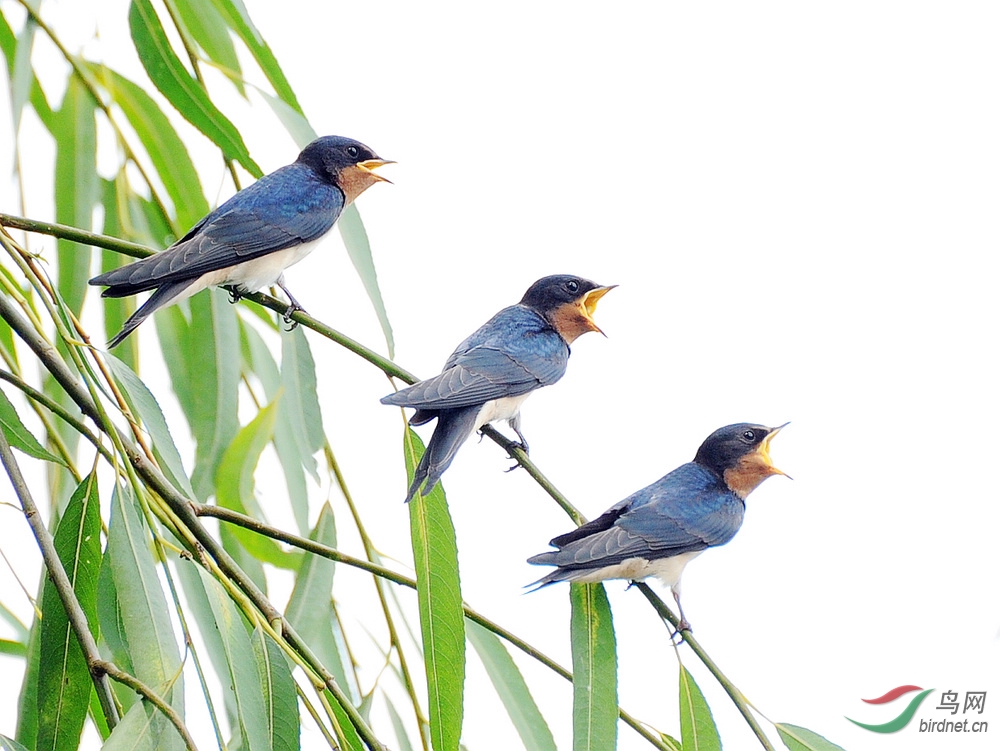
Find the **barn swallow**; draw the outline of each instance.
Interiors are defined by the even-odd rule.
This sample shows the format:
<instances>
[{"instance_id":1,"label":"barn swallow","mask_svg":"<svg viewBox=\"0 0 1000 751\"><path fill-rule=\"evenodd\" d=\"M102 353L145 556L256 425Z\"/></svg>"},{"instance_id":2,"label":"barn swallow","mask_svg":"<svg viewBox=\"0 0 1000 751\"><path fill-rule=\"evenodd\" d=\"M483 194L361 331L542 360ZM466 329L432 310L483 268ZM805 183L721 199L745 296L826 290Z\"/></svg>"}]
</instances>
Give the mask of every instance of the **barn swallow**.
<instances>
[{"instance_id":1,"label":"barn swallow","mask_svg":"<svg viewBox=\"0 0 1000 751\"><path fill-rule=\"evenodd\" d=\"M723 545L733 539L743 522L746 497L769 476L786 474L772 465L769 453L771 440L787 424L774 428L743 422L718 429L703 442L692 462L682 465L654 483L619 502L596 519L549 541L556 549L529 558L527 563L559 567L535 583L539 587L562 581L590 583L610 579L640 580L655 575L670 587L680 615L679 630L691 630L680 605L681 577L685 565L707 548Z\"/></svg>"},{"instance_id":2,"label":"barn swallow","mask_svg":"<svg viewBox=\"0 0 1000 751\"><path fill-rule=\"evenodd\" d=\"M603 333L592 318L597 302L616 285L600 286L588 280L568 275L555 275L542 278L531 285L519 303L502 310L458 346L448 359L441 374L381 399L382 404L416 408L409 424L421 425L437 417L435 431L416 470L406 498L408 503L426 481L421 495L429 494L452 461L458 449L475 430L490 422L506 420L520 440L522 448L527 452L527 443L520 429L519 408L531 391L557 382L565 373L572 343L581 335L590 331Z\"/></svg>"},{"instance_id":3,"label":"barn swallow","mask_svg":"<svg viewBox=\"0 0 1000 751\"><path fill-rule=\"evenodd\" d=\"M109 349L117 345L155 310L179 301L213 285L228 287L234 302L242 295L276 283L291 301L285 317L288 321L292 312L303 309L284 284L283 271L309 254L336 222L343 209L374 183L389 180L372 172L375 168L392 162L379 158L371 149L357 141L339 136L324 136L313 141L302 150L295 162L267 175L237 193L197 223L184 237L162 252L90 279L89 284L108 287L101 297L122 297L154 289L153 295L125 322L123 329L108 342Z\"/></svg>"}]
</instances>

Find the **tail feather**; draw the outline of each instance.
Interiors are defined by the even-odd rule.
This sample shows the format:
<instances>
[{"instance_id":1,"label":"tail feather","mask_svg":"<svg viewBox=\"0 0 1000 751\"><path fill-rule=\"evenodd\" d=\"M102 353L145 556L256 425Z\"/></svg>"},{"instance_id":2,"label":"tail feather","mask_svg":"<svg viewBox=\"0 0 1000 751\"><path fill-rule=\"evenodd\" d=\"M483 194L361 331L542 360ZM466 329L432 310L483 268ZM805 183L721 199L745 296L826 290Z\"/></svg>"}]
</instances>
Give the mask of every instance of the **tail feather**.
<instances>
[{"instance_id":1,"label":"tail feather","mask_svg":"<svg viewBox=\"0 0 1000 751\"><path fill-rule=\"evenodd\" d=\"M438 420L435 430L423 456L416 469L406 499L408 503L424 485L421 495L426 496L431 492L452 462L458 450L476 428L476 420L481 406L475 406L453 410L445 410L437 413Z\"/></svg>"},{"instance_id":2,"label":"tail feather","mask_svg":"<svg viewBox=\"0 0 1000 751\"><path fill-rule=\"evenodd\" d=\"M194 278L183 281L165 284L159 287L141 307L126 321L121 330L107 344L108 349L114 348L119 344L147 318L155 311L177 301L185 291L195 282Z\"/></svg>"}]
</instances>

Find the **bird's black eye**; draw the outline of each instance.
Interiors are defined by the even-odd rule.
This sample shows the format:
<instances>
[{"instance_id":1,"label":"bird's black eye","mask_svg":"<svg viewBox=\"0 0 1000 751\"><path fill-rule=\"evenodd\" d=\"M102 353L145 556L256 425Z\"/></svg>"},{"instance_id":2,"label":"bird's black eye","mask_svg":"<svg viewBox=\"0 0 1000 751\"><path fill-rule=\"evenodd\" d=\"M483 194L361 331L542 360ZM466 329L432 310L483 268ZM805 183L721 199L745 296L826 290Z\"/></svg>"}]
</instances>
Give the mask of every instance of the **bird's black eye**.
<instances>
[{"instance_id":1,"label":"bird's black eye","mask_svg":"<svg viewBox=\"0 0 1000 751\"><path fill-rule=\"evenodd\" d=\"M754 431L750 430L745 430L742 435L743 439L749 442L753 442L756 437Z\"/></svg>"},{"instance_id":2,"label":"bird's black eye","mask_svg":"<svg viewBox=\"0 0 1000 751\"><path fill-rule=\"evenodd\" d=\"M566 282L565 287L569 292L573 293L577 293L580 287L579 282L574 280Z\"/></svg>"},{"instance_id":3,"label":"bird's black eye","mask_svg":"<svg viewBox=\"0 0 1000 751\"><path fill-rule=\"evenodd\" d=\"M351 145L346 147L346 151L349 156L356 159L359 155L359 150L357 146Z\"/></svg>"}]
</instances>

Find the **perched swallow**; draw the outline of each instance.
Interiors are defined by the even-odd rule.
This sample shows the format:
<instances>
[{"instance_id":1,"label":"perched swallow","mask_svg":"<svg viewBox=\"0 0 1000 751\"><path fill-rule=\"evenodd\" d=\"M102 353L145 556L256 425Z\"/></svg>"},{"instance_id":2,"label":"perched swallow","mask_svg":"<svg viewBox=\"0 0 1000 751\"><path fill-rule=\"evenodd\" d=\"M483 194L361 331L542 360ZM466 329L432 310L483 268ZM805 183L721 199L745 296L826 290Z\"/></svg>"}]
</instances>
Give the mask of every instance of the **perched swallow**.
<instances>
[{"instance_id":1,"label":"perched swallow","mask_svg":"<svg viewBox=\"0 0 1000 751\"><path fill-rule=\"evenodd\" d=\"M184 237L162 252L90 279L90 285L108 286L102 297L123 297L154 289L154 294L125 322L123 329L108 342L109 349L115 346L156 310L179 301L203 289L216 285L228 287L234 302L242 295L276 283L291 301L285 319L302 307L284 285L283 270L303 259L334 225L343 209L374 183L387 180L371 170L390 162L379 158L371 149L357 141L335 135L318 138L304 148L294 163L281 168L243 189L197 223Z\"/></svg>"},{"instance_id":2,"label":"perched swallow","mask_svg":"<svg viewBox=\"0 0 1000 751\"><path fill-rule=\"evenodd\" d=\"M558 550L545 552L528 559L528 563L559 567L535 583L540 586L562 581L595 582L610 579L639 580L656 575L670 587L680 615L680 630L691 630L680 605L681 577L685 565L707 548L723 545L733 539L743 522L746 497L769 476L784 473L773 466L769 453L770 442L785 425L773 428L741 422L718 429L703 442L693 461L681 466L654 483L619 502L598 518L550 541Z\"/></svg>"},{"instance_id":3,"label":"perched swallow","mask_svg":"<svg viewBox=\"0 0 1000 751\"><path fill-rule=\"evenodd\" d=\"M425 481L422 496L430 493L452 461L458 449L475 430L490 422L505 420L517 434L525 451L528 445L520 429L519 408L531 391L557 382L565 373L572 343L581 335L592 330L601 333L592 316L598 302L613 286L601 286L582 278L566 275L554 275L537 280L527 291L519 303L502 310L458 346L448 359L441 374L383 398L382 404L416 408L409 424L421 425L437 417L435 430L415 473L405 501L412 499Z\"/></svg>"}]
</instances>

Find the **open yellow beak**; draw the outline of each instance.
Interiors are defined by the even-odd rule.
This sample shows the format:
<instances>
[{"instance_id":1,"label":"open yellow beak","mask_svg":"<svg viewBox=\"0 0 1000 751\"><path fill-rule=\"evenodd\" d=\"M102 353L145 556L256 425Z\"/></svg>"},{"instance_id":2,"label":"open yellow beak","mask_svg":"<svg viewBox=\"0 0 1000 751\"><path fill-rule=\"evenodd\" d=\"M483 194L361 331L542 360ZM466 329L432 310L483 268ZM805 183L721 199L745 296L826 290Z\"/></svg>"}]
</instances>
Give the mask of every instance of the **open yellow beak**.
<instances>
[{"instance_id":1,"label":"open yellow beak","mask_svg":"<svg viewBox=\"0 0 1000 751\"><path fill-rule=\"evenodd\" d=\"M756 452L760 457L772 473L782 475L792 479L789 475L773 465L769 454L771 441L783 428L790 423L786 423L770 430L761 443Z\"/></svg>"},{"instance_id":2,"label":"open yellow beak","mask_svg":"<svg viewBox=\"0 0 1000 751\"><path fill-rule=\"evenodd\" d=\"M581 313L585 319L589 322L594 331L606 336L593 320L593 315L596 309L598 301L611 290L619 285L611 285L596 288L588 292L580 298L579 303Z\"/></svg>"},{"instance_id":3,"label":"open yellow beak","mask_svg":"<svg viewBox=\"0 0 1000 751\"><path fill-rule=\"evenodd\" d=\"M375 158L358 163L357 167L369 174L377 181L383 181L392 184L390 180L382 176L377 174L373 171L379 167L389 164L394 164L397 162L390 160L384 160L379 158Z\"/></svg>"}]
</instances>

